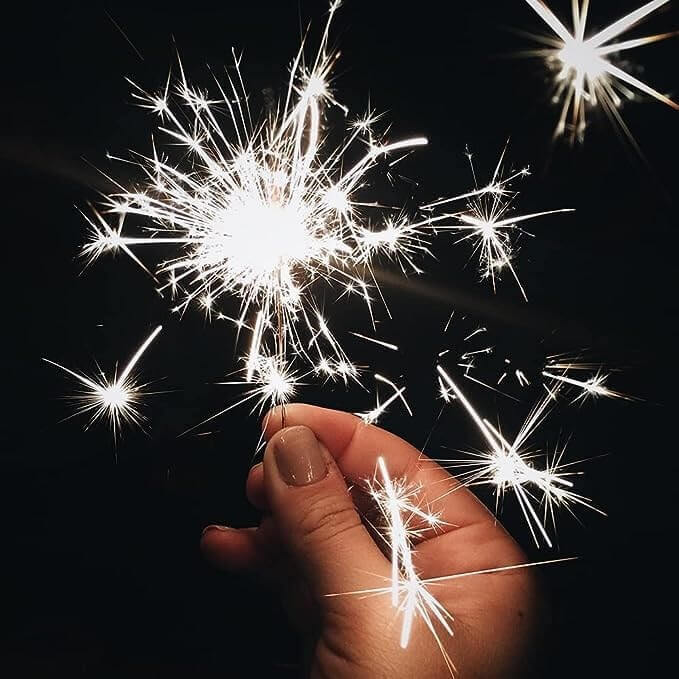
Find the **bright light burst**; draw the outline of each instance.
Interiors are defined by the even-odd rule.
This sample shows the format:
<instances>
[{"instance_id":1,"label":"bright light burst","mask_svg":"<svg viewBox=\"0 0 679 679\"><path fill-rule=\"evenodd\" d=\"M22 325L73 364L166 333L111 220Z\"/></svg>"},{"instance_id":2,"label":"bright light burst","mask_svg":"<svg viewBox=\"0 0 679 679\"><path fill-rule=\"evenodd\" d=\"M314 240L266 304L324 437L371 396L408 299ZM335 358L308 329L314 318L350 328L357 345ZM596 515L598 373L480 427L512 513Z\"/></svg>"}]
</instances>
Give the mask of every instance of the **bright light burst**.
<instances>
[{"instance_id":1,"label":"bright light burst","mask_svg":"<svg viewBox=\"0 0 679 679\"><path fill-rule=\"evenodd\" d=\"M160 290L177 298L176 312L182 313L195 301L210 315L223 296L235 296L241 303L236 327L249 329L251 337L245 364L245 382L255 385L251 396L283 404L295 390L295 358L305 363L309 372L344 381L357 378L357 371L336 339L322 311L315 284L319 281L340 289L340 295L357 294L366 302L372 318L374 278L370 265L379 254L416 269L414 258L428 250L420 234L426 225L412 226L405 217L383 216L385 210L364 195L370 172L388 156L428 143L422 136L388 143L373 128L379 117L371 113L350 125L340 144L332 147L327 111L334 106L346 111L335 99L331 76L338 54L328 48L330 23L340 3L333 1L318 52L309 67L304 61L304 43L291 66L288 87L284 100L267 112L264 122L253 122L238 58L234 57L234 75L227 73L225 85L215 78L217 99L189 84L180 63L176 84L169 79L162 92L151 95L134 84L137 101L159 118L158 134L180 149L181 158L176 163L154 144L151 156L135 153L132 161L147 177L141 188L122 189L106 199L102 212L118 216L114 228L98 213L90 220L91 234L83 254L92 261L105 252L123 251L148 271L135 253L138 248L153 246L176 248L177 253L157 268ZM138 232L131 234L131 217L140 218ZM226 111L226 125L219 122Z\"/></svg>"},{"instance_id":2,"label":"bright light burst","mask_svg":"<svg viewBox=\"0 0 679 679\"><path fill-rule=\"evenodd\" d=\"M510 214L513 203L519 193L511 189L512 182L518 178L527 176L531 173L526 167L503 178L502 173L506 147L501 154L490 182L485 186L461 195L436 201L422 207L429 210L461 200L468 200L466 210L442 214L431 219L436 229L449 230L461 235L456 243L471 242L473 247L473 255L478 256L480 273L482 279L491 281L494 291L503 269L507 268L515 280L523 297L527 300L526 293L512 262L516 248L515 236L530 235L519 224L546 215L574 211L570 209L561 209L516 216ZM467 154L476 186L476 176L471 153ZM454 223L445 223L452 219Z\"/></svg>"},{"instance_id":3,"label":"bright light burst","mask_svg":"<svg viewBox=\"0 0 679 679\"><path fill-rule=\"evenodd\" d=\"M562 506L571 512L575 504L603 513L591 504L591 500L573 491L573 483L568 478L580 473L569 470L574 463L562 464L564 449L559 450L548 460L546 469L536 469L533 462L541 453L525 446L548 415L558 389L547 390L547 395L534 406L514 440L510 443L490 421L481 417L442 366L437 366L437 371L445 386L463 406L485 439L489 447L486 451L473 454L465 460L446 460L446 462L466 470L458 477L467 485L489 484L495 488L496 512L507 489L511 489L515 495L536 545L540 546L540 538L551 548L552 542L545 527L549 519L555 528L555 509ZM542 504L542 517L538 513L535 504ZM541 495L536 499L535 491Z\"/></svg>"},{"instance_id":4,"label":"bright light burst","mask_svg":"<svg viewBox=\"0 0 679 679\"><path fill-rule=\"evenodd\" d=\"M114 373L113 379L108 379L100 369L92 378L74 371L46 358L42 358L46 362L59 368L78 380L85 388L69 398L77 403L75 415L86 413L91 413L86 429L102 418L107 420L116 441L122 424L141 426L144 420L139 408L146 384L140 384L133 371L144 353L163 328L159 325L138 349L120 374Z\"/></svg>"},{"instance_id":5,"label":"bright light burst","mask_svg":"<svg viewBox=\"0 0 679 679\"><path fill-rule=\"evenodd\" d=\"M679 110L679 105L661 93L613 63L612 58L619 53L673 36L677 32L671 32L618 42L610 43L657 9L666 4L670 0L652 0L589 37L585 38L589 6L589 0L572 0L572 12L573 30L569 30L564 24L542 0L525 0L557 36L533 36L546 47L534 50L527 53L544 58L548 66L555 71L555 91L553 97L555 103L561 102L561 112L554 134L559 137L569 131L571 141L583 142L587 121L587 109L600 106L610 119L618 124L633 143L633 138L619 111L624 99L633 100L635 89Z\"/></svg>"}]
</instances>

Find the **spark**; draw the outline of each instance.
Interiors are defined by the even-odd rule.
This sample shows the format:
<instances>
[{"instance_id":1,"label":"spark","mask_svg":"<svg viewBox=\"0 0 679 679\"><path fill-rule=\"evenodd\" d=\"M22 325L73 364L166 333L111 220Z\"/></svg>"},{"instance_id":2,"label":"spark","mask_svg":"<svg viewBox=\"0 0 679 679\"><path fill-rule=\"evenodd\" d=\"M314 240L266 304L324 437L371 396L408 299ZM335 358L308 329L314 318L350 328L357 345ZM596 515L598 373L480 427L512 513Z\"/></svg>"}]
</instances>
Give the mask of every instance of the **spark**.
<instances>
[{"instance_id":1,"label":"spark","mask_svg":"<svg viewBox=\"0 0 679 679\"><path fill-rule=\"evenodd\" d=\"M666 4L670 0L655 0L647 3L589 37L585 38L589 6L589 0L572 0L572 32L542 0L525 0L529 5L552 30L555 36L533 36L544 48L533 50L528 55L542 57L555 73L553 102L561 104L561 111L555 131L555 137L563 135L569 130L571 143L583 141L587 124L587 108L600 107L614 123L618 124L635 146L634 140L619 111L623 101L634 99L636 89L677 110L679 105L658 91L613 63L612 57L622 52L672 37L677 32L671 32L618 42L610 43L650 14Z\"/></svg>"},{"instance_id":2,"label":"spark","mask_svg":"<svg viewBox=\"0 0 679 679\"><path fill-rule=\"evenodd\" d=\"M570 209L563 209L544 211L522 215L510 215L510 210L520 192L510 189L513 180L530 175L527 167L502 178L502 171L507 145L501 154L490 182L484 187L453 198L443 199L425 206L423 209L430 209L464 199L468 200L466 210L445 213L431 219L436 229L449 230L461 235L455 243L472 242L472 256L478 256L480 273L482 280L490 280L494 291L503 269L508 269L519 288L523 297L527 300L527 295L512 261L516 250L514 235L533 235L524 230L520 224L543 216L574 211ZM476 182L476 175L471 154L467 153L472 173ZM453 222L441 224L450 220Z\"/></svg>"},{"instance_id":3,"label":"spark","mask_svg":"<svg viewBox=\"0 0 679 679\"><path fill-rule=\"evenodd\" d=\"M283 403L293 392L298 359L316 373L332 379L355 379L358 371L348 358L322 312L318 287L323 284L362 296L373 318L371 289L377 286L371 267L376 258L385 256L417 271L416 256L428 254L424 233L428 224L411 225L405 217L382 217L381 206L364 198L369 174L388 156L405 153L428 142L423 136L388 142L373 127L380 118L372 111L342 132L339 145L331 145L330 108L340 108L343 119L347 111L335 98L332 73L339 54L328 48L330 24L340 3L333 1L317 53L309 66L304 59L304 41L291 66L287 91L282 101L270 109L263 123L254 124L238 58L234 55L235 74L227 72L225 84L215 76L216 99L190 84L180 61L178 76L156 95L132 83L137 102L158 117L157 137L169 140L165 151L154 142L150 156L135 152L130 162L144 172L145 184L106 196L101 212L118 217L114 228L98 213L90 220L90 235L82 253L90 262L107 252L124 252L149 273L136 252L151 245L176 252L152 274L159 280L159 291L179 298L174 310L183 314L193 302L203 307L206 315L229 319L218 308L223 297L235 297L241 304L235 323L239 330L252 326L245 372L246 383L254 384L256 395L268 398L272 404ZM171 146L180 148L180 159L174 162L168 154Z\"/></svg>"},{"instance_id":4,"label":"spark","mask_svg":"<svg viewBox=\"0 0 679 679\"><path fill-rule=\"evenodd\" d=\"M371 342L388 349L394 351L399 351L399 347L395 344L383 341L376 338L369 337L359 333L353 332L349 333L361 339Z\"/></svg>"},{"instance_id":5,"label":"spark","mask_svg":"<svg viewBox=\"0 0 679 679\"><path fill-rule=\"evenodd\" d=\"M400 399L410 416L414 415L407 401L403 395L406 389L405 387L399 388L390 380L378 374L374 375L376 381L386 384L391 387L394 393L384 402L380 403L378 394L376 395L377 403L375 408L367 412L355 414L367 424L375 424L386 411L389 406L395 401Z\"/></svg>"},{"instance_id":6,"label":"spark","mask_svg":"<svg viewBox=\"0 0 679 679\"><path fill-rule=\"evenodd\" d=\"M581 380L567 376L566 374L556 374L546 370L542 372L542 376L560 383L581 388L581 393L573 400L573 404L579 401L583 401L588 397L604 397L619 398L631 400L631 397L616 391L609 389L604 383L608 379L609 375L599 371L587 380Z\"/></svg>"},{"instance_id":7,"label":"spark","mask_svg":"<svg viewBox=\"0 0 679 679\"><path fill-rule=\"evenodd\" d=\"M159 325L137 350L120 374L115 373L112 379L107 378L101 371L90 377L76 372L47 358L43 358L44 361L59 368L79 381L86 388L70 397L77 405L75 414L91 413L89 422L85 428L89 429L98 419L106 419L113 432L114 440L117 440L119 430L123 424L142 426L144 418L140 411L140 406L146 384L140 384L133 371L142 356L163 328Z\"/></svg>"},{"instance_id":8,"label":"spark","mask_svg":"<svg viewBox=\"0 0 679 679\"><path fill-rule=\"evenodd\" d=\"M541 539L547 546L552 547L552 542L546 527L549 520L555 527L555 509L561 507L572 513L573 506L578 505L603 513L593 505L590 499L575 492L570 477L578 473L571 471L572 463L562 464L565 447L557 451L544 469L534 467L534 462L540 451L531 450L526 445L546 418L556 397L556 390L547 390L547 395L534 406L514 440L510 443L497 428L479 414L440 364L437 368L438 375L447 389L453 392L485 439L488 446L486 451L475 453L468 459L441 461L466 469L458 478L468 485L490 484L495 490L496 512L506 491L511 488L515 495L535 543L539 548ZM542 505L542 516L538 513L537 502ZM536 500L535 491L541 493L541 498Z\"/></svg>"},{"instance_id":9,"label":"spark","mask_svg":"<svg viewBox=\"0 0 679 679\"><path fill-rule=\"evenodd\" d=\"M463 377L483 387L508 398L516 400L515 398L484 381L472 373L478 370L478 359L484 359L492 355L495 347L487 343L488 328L479 326L470 331L470 326L466 325L466 329L460 328L457 335L463 335L462 339L442 350L438 354L438 360L451 355L455 357L457 367L461 369L461 373ZM444 334L448 334L451 328L467 320L467 316L463 315L456 320L456 311L452 311L444 327ZM445 385L438 376L439 391L440 397L447 403L456 398L454 394Z\"/></svg>"}]
</instances>

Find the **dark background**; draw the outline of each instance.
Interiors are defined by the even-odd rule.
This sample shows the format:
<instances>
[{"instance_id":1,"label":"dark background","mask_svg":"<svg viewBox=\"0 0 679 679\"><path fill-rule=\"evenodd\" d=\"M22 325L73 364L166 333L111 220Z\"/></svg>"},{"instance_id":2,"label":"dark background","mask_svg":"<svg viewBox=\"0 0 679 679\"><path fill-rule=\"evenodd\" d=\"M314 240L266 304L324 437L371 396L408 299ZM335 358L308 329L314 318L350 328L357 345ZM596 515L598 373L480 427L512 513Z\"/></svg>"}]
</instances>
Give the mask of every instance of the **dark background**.
<instances>
[{"instance_id":1,"label":"dark background","mask_svg":"<svg viewBox=\"0 0 679 679\"><path fill-rule=\"evenodd\" d=\"M208 322L194 309L180 323L143 273L127 258L104 258L83 273L77 257L86 226L74 207L83 208L108 186L93 166L132 181L134 171L106 160L106 150L122 156L129 147L148 151L153 118L133 105L125 75L151 90L161 86L178 48L189 76L208 84L207 63L218 71L229 59L232 46L246 51L242 69L258 111L264 87L280 91L299 40L299 25L312 20L311 47L324 18L325 2L276 2L54 4L51 8L26 3L3 10L2 65L2 308L2 483L4 566L2 609L5 676L293 676L297 647L275 602L245 578L215 573L202 562L197 546L202 526L213 521L245 526L257 519L244 498L244 483L258 433L258 419L240 408L207 427L212 435L177 438L178 434L237 397L237 388L213 385L233 368L234 332L230 325ZM404 162L402 172L421 183L395 182L396 200L426 200L467 190L471 180L463 149L469 143L481 178L491 172L502 144L511 136L509 156L515 167L530 163L534 174L522 182L518 211L574 207L576 214L547 217L530 225L536 239L525 239L517 262L531 303L524 303L511 279L503 280L495 297L467 262L469 251L440 235L426 275L395 285L386 273L383 287L396 322L382 321L379 334L403 347L398 358L347 338L353 355L406 385L416 414L411 420L395 407L382 423L420 447L434 429L426 450L432 455L448 454L441 446L470 449L481 443L461 411L449 408L439 419L433 368L444 322L453 307L469 318L451 331L458 341L465 323L488 326L499 353L528 366L545 354L582 349L622 370L610 385L641 398L641 402L598 401L579 408L561 408L536 443L542 444L573 433L568 459L592 458L577 486L609 514L578 511L582 524L563 515L556 550L535 550L510 498L502 517L533 558L580 555L579 561L542 570L554 606L545 677L629 676L662 672L674 642L674 479L677 473L674 399L677 145L676 112L654 101L628 105L623 112L647 159L645 163L617 135L604 116L593 114L584 147L549 144L557 112L549 103L542 63L505 56L533 44L508 28L544 31L540 21L522 0L396 3L346 1L332 33L343 54L335 84L341 101L360 114L368 100L394 122L392 137L425 133L431 145ZM75 369L90 370L95 358L110 371L160 322L167 327L142 362L143 375L170 392L148 401L150 435L129 430L116 448L104 426L85 432L60 398L73 384L39 358L45 355ZM676 86L677 42L671 40L630 53L651 84L666 92ZM519 404L466 385L484 412L499 412L508 431L518 428L535 392L524 391ZM361 391L310 387L300 395L306 401L354 410L371 408L373 397ZM335 328L369 331L365 310L354 304L333 306ZM603 26L640 3L597 0L591 10L591 28ZM677 7L658 12L628 37L679 28ZM143 61L110 20L122 27ZM568 3L554 2L564 16Z\"/></svg>"}]
</instances>

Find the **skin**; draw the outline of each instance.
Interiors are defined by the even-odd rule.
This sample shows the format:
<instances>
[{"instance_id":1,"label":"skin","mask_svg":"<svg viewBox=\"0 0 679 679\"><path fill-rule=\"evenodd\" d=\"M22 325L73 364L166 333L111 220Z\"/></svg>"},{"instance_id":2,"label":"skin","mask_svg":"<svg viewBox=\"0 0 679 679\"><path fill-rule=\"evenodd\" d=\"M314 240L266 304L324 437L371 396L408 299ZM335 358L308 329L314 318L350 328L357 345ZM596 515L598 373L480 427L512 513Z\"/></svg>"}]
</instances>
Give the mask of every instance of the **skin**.
<instances>
[{"instance_id":1,"label":"skin","mask_svg":"<svg viewBox=\"0 0 679 679\"><path fill-rule=\"evenodd\" d=\"M374 476L377 458L382 455L393 479L400 477L421 484L424 501L450 525L425 533L414 551L415 564L423 579L528 562L521 549L479 500L438 465L402 439L346 413L304 405L285 406L285 430L281 427L281 409L274 410L264 419L267 444L263 462L252 469L246 482L249 500L264 513L259 527L242 529L214 526L206 528L200 544L204 554L217 568L255 572L279 592L294 624L307 642L306 677L339 679L350 678L429 679L451 676L433 635L416 616L407 650L399 647L400 618L389 596L326 595L384 587L390 576L390 563L371 536L356 508L359 503L364 514L366 497L356 492L363 480ZM477 575L439 583L429 589L453 616L454 637L437 625L439 636L454 665L454 674L460 678L508 679L527 676L541 620L539 600L533 569L528 568L494 574ZM286 483L277 464L276 446L303 447L314 443L311 432L319 443L328 474L311 484L297 487ZM350 493L346 483L355 484Z\"/></svg>"}]
</instances>

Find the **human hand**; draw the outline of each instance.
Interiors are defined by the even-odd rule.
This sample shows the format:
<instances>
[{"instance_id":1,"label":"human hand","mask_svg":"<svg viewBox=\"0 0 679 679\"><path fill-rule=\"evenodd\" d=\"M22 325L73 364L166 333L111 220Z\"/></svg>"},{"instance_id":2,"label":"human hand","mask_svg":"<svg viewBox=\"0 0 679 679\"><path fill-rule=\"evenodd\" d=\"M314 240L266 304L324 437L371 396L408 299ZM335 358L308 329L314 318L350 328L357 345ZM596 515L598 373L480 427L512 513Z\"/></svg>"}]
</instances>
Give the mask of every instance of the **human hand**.
<instances>
[{"instance_id":1,"label":"human hand","mask_svg":"<svg viewBox=\"0 0 679 679\"><path fill-rule=\"evenodd\" d=\"M294 622L309 643L309 677L424 679L450 676L440 648L423 621L416 616L407 650L399 647L400 629L398 611L392 605L390 596L328 595L382 588L391 576L390 564L361 520L347 483L359 485L374 475L377 458L383 456L392 478L403 478L422 486L423 500L446 523L424 534L414 550L414 563L423 579L524 563L527 557L482 503L445 470L402 439L346 413L304 405L286 405L285 428L281 429L280 407L267 416L265 434L267 443L263 463L252 468L247 483L248 498L265 513L258 528L235 529L213 526L205 529L200 546L208 559L218 567L234 570L246 569L257 572L278 589ZM538 625L538 600L534 576L528 568L440 581L429 590L453 617L454 637L440 628L439 637L462 679L522 677L531 656Z\"/></svg>"}]
</instances>

